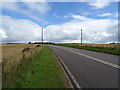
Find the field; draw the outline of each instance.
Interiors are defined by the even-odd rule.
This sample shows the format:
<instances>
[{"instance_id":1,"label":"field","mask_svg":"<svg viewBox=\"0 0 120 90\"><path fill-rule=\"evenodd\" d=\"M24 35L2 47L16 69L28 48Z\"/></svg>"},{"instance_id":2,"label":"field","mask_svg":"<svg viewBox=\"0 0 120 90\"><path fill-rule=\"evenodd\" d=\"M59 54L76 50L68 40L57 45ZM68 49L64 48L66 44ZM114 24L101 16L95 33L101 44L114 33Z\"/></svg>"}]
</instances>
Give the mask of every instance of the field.
<instances>
[{"instance_id":1,"label":"field","mask_svg":"<svg viewBox=\"0 0 120 90\"><path fill-rule=\"evenodd\" d=\"M70 87L70 83L69 85L68 80L65 75L62 69L61 70L61 66L57 59L57 58L54 54L51 49L45 46L37 44L6 44L2 46L3 60L3 88L66 88Z\"/></svg>"},{"instance_id":2,"label":"field","mask_svg":"<svg viewBox=\"0 0 120 90\"><path fill-rule=\"evenodd\" d=\"M2 44L0 44L0 62L2 62Z\"/></svg>"},{"instance_id":3,"label":"field","mask_svg":"<svg viewBox=\"0 0 120 90\"><path fill-rule=\"evenodd\" d=\"M6 88L67 88L71 87L62 69L61 70L61 66L56 57L50 48L41 44L6 44L2 45L2 53L3 71L3 87ZM101 52L114 54L119 55L118 49L119 51L119 45L117 44L56 44L54 45L64 46L81 49L83 49L97 51Z\"/></svg>"},{"instance_id":4,"label":"field","mask_svg":"<svg viewBox=\"0 0 120 90\"><path fill-rule=\"evenodd\" d=\"M113 48L117 48L118 46L118 44L77 44L75 45L83 46L87 46L98 47L102 47Z\"/></svg>"},{"instance_id":5,"label":"field","mask_svg":"<svg viewBox=\"0 0 120 90\"><path fill-rule=\"evenodd\" d=\"M107 53L111 54L120 55L119 52L120 48L119 44L56 44L54 45L65 46L75 48L82 49L95 51Z\"/></svg>"},{"instance_id":6,"label":"field","mask_svg":"<svg viewBox=\"0 0 120 90\"><path fill-rule=\"evenodd\" d=\"M4 44L6 45L2 45L2 54L3 68L4 66L3 70L4 74L11 73L14 71L16 71L20 63L21 64L23 61L21 61L28 57L32 56L33 54L41 49L41 47L39 48L40 47L35 47L38 45L30 44Z\"/></svg>"},{"instance_id":7,"label":"field","mask_svg":"<svg viewBox=\"0 0 120 90\"><path fill-rule=\"evenodd\" d=\"M3 69L3 83L9 82L6 80L10 80L14 74L18 69L21 65L29 60L29 57L31 57L35 54L33 53L40 51L42 49L41 45L29 44L4 44L6 45L2 45L2 55Z\"/></svg>"},{"instance_id":8,"label":"field","mask_svg":"<svg viewBox=\"0 0 120 90\"><path fill-rule=\"evenodd\" d=\"M3 44L2 47L2 56L3 58L7 58L11 59L20 54L24 48L28 47L32 48L36 46L37 45L31 44Z\"/></svg>"}]
</instances>

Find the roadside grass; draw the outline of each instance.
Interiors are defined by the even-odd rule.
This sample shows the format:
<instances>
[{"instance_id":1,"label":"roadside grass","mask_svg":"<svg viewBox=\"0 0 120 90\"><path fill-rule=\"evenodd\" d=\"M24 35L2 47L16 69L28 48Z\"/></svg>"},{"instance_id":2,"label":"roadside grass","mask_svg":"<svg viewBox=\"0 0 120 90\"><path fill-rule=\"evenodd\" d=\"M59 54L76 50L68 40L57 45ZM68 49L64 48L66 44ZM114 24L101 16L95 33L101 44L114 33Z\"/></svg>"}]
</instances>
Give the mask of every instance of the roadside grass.
<instances>
[{"instance_id":1,"label":"roadside grass","mask_svg":"<svg viewBox=\"0 0 120 90\"><path fill-rule=\"evenodd\" d=\"M21 66L19 67L18 71L16 71L14 75L13 76L13 77L9 83L10 84L4 85L6 83L3 83L4 87L2 88L69 88L70 86L68 85L66 77L63 72L57 59L50 48L46 46L45 45L41 52L36 53L33 57L29 59L29 61L25 63Z\"/></svg>"},{"instance_id":2,"label":"roadside grass","mask_svg":"<svg viewBox=\"0 0 120 90\"><path fill-rule=\"evenodd\" d=\"M95 46L97 47L93 46L95 47L91 46L81 46L77 45L63 44L56 44L54 45L63 46L75 48L89 50L94 51L107 53L116 55L120 55L120 51L119 53L120 48L119 47L117 48L113 47L109 48L111 47L105 47Z\"/></svg>"}]
</instances>

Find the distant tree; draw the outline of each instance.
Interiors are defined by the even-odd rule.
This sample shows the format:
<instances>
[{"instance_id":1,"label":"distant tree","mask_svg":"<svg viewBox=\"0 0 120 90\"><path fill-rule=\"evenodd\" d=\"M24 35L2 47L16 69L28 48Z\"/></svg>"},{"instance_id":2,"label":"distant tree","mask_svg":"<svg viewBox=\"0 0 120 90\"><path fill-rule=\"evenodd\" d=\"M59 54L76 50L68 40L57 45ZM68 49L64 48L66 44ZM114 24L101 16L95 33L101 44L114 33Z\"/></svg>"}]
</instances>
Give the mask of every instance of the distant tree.
<instances>
[{"instance_id":1,"label":"distant tree","mask_svg":"<svg viewBox=\"0 0 120 90\"><path fill-rule=\"evenodd\" d=\"M31 42L28 43L31 44Z\"/></svg>"},{"instance_id":2,"label":"distant tree","mask_svg":"<svg viewBox=\"0 0 120 90\"><path fill-rule=\"evenodd\" d=\"M117 44L115 42L111 42L113 43L109 43L112 44Z\"/></svg>"}]
</instances>

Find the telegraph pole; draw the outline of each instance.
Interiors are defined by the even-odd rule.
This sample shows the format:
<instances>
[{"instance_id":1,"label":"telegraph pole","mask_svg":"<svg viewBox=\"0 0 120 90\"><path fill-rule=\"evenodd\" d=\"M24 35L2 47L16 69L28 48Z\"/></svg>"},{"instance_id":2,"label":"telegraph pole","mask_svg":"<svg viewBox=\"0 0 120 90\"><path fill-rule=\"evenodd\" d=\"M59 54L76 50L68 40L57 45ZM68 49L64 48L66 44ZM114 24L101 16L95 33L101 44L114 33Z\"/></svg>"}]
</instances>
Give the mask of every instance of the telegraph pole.
<instances>
[{"instance_id":1,"label":"telegraph pole","mask_svg":"<svg viewBox=\"0 0 120 90\"><path fill-rule=\"evenodd\" d=\"M82 28L81 30L81 45L82 43Z\"/></svg>"},{"instance_id":2,"label":"telegraph pole","mask_svg":"<svg viewBox=\"0 0 120 90\"><path fill-rule=\"evenodd\" d=\"M43 29L42 27L41 36L41 41L43 45Z\"/></svg>"}]
</instances>

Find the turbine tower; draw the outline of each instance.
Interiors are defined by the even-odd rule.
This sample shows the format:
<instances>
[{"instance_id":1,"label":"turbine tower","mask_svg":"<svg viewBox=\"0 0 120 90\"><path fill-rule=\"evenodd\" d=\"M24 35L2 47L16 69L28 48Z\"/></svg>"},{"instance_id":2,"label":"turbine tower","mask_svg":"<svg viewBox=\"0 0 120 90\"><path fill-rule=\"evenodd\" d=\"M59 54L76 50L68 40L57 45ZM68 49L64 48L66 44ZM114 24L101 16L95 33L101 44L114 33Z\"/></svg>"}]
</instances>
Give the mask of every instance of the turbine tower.
<instances>
[{"instance_id":1,"label":"turbine tower","mask_svg":"<svg viewBox=\"0 0 120 90\"><path fill-rule=\"evenodd\" d=\"M82 28L81 30L81 45L82 43Z\"/></svg>"},{"instance_id":2,"label":"turbine tower","mask_svg":"<svg viewBox=\"0 0 120 90\"><path fill-rule=\"evenodd\" d=\"M43 29L42 27L41 36L41 41L43 45Z\"/></svg>"}]
</instances>

